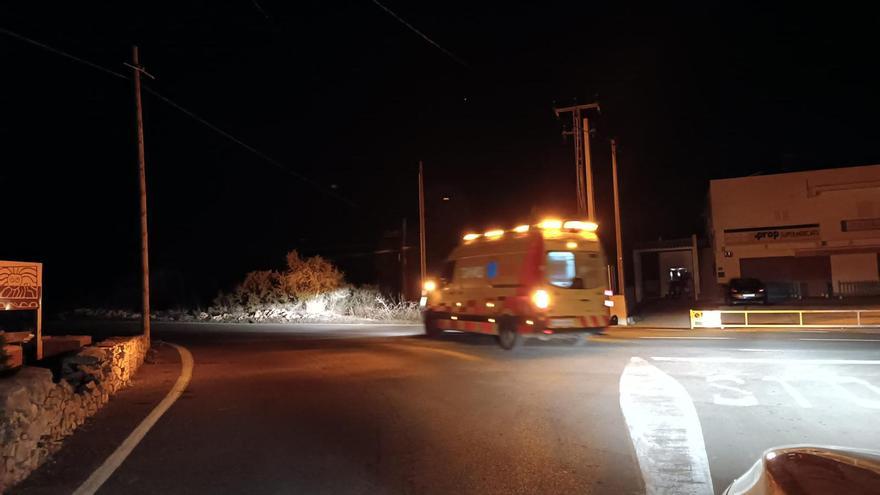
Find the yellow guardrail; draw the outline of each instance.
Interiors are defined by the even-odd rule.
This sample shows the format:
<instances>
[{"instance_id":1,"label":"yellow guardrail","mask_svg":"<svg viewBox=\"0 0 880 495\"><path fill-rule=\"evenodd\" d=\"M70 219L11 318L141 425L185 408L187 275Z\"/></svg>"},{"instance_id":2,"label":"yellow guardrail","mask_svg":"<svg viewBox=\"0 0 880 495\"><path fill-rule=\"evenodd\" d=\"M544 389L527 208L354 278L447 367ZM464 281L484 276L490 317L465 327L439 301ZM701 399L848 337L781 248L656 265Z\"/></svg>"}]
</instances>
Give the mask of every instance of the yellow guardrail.
<instances>
[{"instance_id":1,"label":"yellow guardrail","mask_svg":"<svg viewBox=\"0 0 880 495\"><path fill-rule=\"evenodd\" d=\"M820 309L788 310L784 309L770 310L766 309L756 310L698 310L690 309L690 328L722 328L791 327L820 328L857 328L880 327L880 309Z\"/></svg>"}]
</instances>

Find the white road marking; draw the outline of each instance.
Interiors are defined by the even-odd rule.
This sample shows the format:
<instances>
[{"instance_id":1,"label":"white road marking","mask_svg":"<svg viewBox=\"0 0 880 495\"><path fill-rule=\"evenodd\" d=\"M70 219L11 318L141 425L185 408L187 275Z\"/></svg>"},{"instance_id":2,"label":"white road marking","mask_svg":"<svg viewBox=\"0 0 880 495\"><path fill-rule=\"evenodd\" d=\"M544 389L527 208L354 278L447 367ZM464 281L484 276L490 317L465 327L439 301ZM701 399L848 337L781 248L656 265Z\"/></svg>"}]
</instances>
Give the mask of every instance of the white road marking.
<instances>
[{"instance_id":1,"label":"white road marking","mask_svg":"<svg viewBox=\"0 0 880 495\"><path fill-rule=\"evenodd\" d=\"M173 344L169 344L177 349L181 359L181 373L174 385L165 397L129 435L92 475L75 491L73 495L91 495L97 492L106 481L125 460L163 414L167 411L186 389L191 379L193 367L193 359L191 354L186 348Z\"/></svg>"},{"instance_id":2,"label":"white road marking","mask_svg":"<svg viewBox=\"0 0 880 495\"><path fill-rule=\"evenodd\" d=\"M638 338L642 339L676 339L699 340L733 340L733 337L723 337L701 336L689 336L685 337L677 336L647 336Z\"/></svg>"},{"instance_id":3,"label":"white road marking","mask_svg":"<svg viewBox=\"0 0 880 495\"><path fill-rule=\"evenodd\" d=\"M691 495L712 495L714 491L700 421L691 398L683 386L673 378L641 358L633 356L621 375L619 386L620 406L626 422L646 487L646 493L650 495L671 493Z\"/></svg>"},{"instance_id":4,"label":"white road marking","mask_svg":"<svg viewBox=\"0 0 880 495\"><path fill-rule=\"evenodd\" d=\"M801 408L812 408L812 404L795 388L784 379L777 376L764 376L761 380L778 383L795 401Z\"/></svg>"},{"instance_id":5,"label":"white road marking","mask_svg":"<svg viewBox=\"0 0 880 495\"><path fill-rule=\"evenodd\" d=\"M483 361L483 358L481 357L463 352L429 346L410 344L412 345L394 344L386 344L386 347L404 348L408 350L413 350L426 351L432 353L440 354L468 361Z\"/></svg>"},{"instance_id":6,"label":"white road marking","mask_svg":"<svg viewBox=\"0 0 880 495\"><path fill-rule=\"evenodd\" d=\"M856 377L840 376L826 379L825 381L834 385L841 391L851 400L858 405L862 407L869 408L880 409L880 400L867 399L860 397L841 385L848 384L855 384L860 385L870 390L880 398L880 388L876 387L865 380Z\"/></svg>"},{"instance_id":7,"label":"white road marking","mask_svg":"<svg viewBox=\"0 0 880 495\"><path fill-rule=\"evenodd\" d=\"M880 360L856 360L834 359L784 359L762 358L744 358L722 357L659 357L655 356L650 359L660 362L680 362L710 364L770 364L803 365L880 365Z\"/></svg>"},{"instance_id":8,"label":"white road marking","mask_svg":"<svg viewBox=\"0 0 880 495\"><path fill-rule=\"evenodd\" d=\"M720 405L725 405L743 407L755 406L758 405L758 401L752 393L744 389L727 384L717 382L732 382L737 385L744 385L745 381L734 375L726 374L707 375L706 380L712 387L737 394L737 397L729 397L719 393L713 393L713 403Z\"/></svg>"},{"instance_id":9,"label":"white road marking","mask_svg":"<svg viewBox=\"0 0 880 495\"><path fill-rule=\"evenodd\" d=\"M735 350L738 350L736 351L749 352L782 352L785 350L777 349L768 349L746 348L740 348Z\"/></svg>"},{"instance_id":10,"label":"white road marking","mask_svg":"<svg viewBox=\"0 0 880 495\"><path fill-rule=\"evenodd\" d=\"M853 342L880 342L880 339L865 339L843 338L801 338L797 340L806 341L830 341Z\"/></svg>"}]
</instances>

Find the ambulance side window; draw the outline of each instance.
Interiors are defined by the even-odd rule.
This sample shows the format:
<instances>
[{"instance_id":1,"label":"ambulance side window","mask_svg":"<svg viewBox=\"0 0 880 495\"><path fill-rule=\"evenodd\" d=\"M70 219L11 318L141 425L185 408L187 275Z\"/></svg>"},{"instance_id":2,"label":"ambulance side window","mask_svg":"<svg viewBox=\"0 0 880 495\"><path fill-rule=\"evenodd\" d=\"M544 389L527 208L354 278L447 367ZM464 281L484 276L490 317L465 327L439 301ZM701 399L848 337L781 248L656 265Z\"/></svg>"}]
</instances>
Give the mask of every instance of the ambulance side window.
<instances>
[{"instance_id":1,"label":"ambulance side window","mask_svg":"<svg viewBox=\"0 0 880 495\"><path fill-rule=\"evenodd\" d=\"M563 251L552 251L547 253L545 271L548 283L559 288L576 289L591 289L601 286L604 280L603 273L603 266L599 254L595 253Z\"/></svg>"},{"instance_id":2,"label":"ambulance side window","mask_svg":"<svg viewBox=\"0 0 880 495\"><path fill-rule=\"evenodd\" d=\"M546 273L548 281L551 285L562 288L572 288L576 276L575 257L574 252L550 252L547 254L546 269Z\"/></svg>"}]
</instances>

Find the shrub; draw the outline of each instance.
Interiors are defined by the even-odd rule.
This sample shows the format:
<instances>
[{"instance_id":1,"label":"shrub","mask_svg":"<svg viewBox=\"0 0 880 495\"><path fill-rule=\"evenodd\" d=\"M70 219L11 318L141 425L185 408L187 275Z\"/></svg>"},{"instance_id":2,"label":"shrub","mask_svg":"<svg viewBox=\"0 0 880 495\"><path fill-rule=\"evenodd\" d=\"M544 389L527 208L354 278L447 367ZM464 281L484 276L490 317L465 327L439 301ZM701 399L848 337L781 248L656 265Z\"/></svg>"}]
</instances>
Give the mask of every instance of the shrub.
<instances>
[{"instance_id":1,"label":"shrub","mask_svg":"<svg viewBox=\"0 0 880 495\"><path fill-rule=\"evenodd\" d=\"M246 307L259 304L271 304L284 303L288 302L289 297L285 292L280 282L281 275L273 271L266 270L248 272L243 281L236 289L236 294L238 297L238 303Z\"/></svg>"},{"instance_id":2,"label":"shrub","mask_svg":"<svg viewBox=\"0 0 880 495\"><path fill-rule=\"evenodd\" d=\"M301 258L297 251L293 250L286 255L287 267L285 272L280 275L281 290L294 300L304 300L319 294L324 294L335 290L343 286L344 282L343 274L330 263L319 256L310 257L305 259Z\"/></svg>"},{"instance_id":3,"label":"shrub","mask_svg":"<svg viewBox=\"0 0 880 495\"><path fill-rule=\"evenodd\" d=\"M342 273L328 261L318 256L302 258L297 251L290 251L286 257L286 269L281 272L266 270L249 272L232 293L219 293L209 311L214 321L285 321L315 318L348 318L390 320L416 320L420 317L418 305L411 302L389 300L375 287L354 288L346 285Z\"/></svg>"}]
</instances>

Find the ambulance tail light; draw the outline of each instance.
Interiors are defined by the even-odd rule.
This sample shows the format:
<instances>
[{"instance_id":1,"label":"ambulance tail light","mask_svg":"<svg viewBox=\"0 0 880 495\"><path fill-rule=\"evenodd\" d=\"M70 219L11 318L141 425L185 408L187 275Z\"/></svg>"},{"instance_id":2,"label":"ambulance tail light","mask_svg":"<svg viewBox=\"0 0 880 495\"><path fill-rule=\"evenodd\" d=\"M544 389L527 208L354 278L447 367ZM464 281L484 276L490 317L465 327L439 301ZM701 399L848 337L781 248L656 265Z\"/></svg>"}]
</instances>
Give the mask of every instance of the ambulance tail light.
<instances>
[{"instance_id":1,"label":"ambulance tail light","mask_svg":"<svg viewBox=\"0 0 880 495\"><path fill-rule=\"evenodd\" d=\"M532 295L532 301L535 307L542 310L548 308L550 304L550 296L547 291L542 289L537 289Z\"/></svg>"},{"instance_id":2,"label":"ambulance tail light","mask_svg":"<svg viewBox=\"0 0 880 495\"><path fill-rule=\"evenodd\" d=\"M477 239L482 236L480 235L482 234L474 233L469 233L463 236L463 241L472 241Z\"/></svg>"},{"instance_id":3,"label":"ambulance tail light","mask_svg":"<svg viewBox=\"0 0 880 495\"><path fill-rule=\"evenodd\" d=\"M491 230L484 233L483 236L488 239L497 239L503 236L504 232L503 230L499 229L494 229L496 230Z\"/></svg>"},{"instance_id":4,"label":"ambulance tail light","mask_svg":"<svg viewBox=\"0 0 880 495\"><path fill-rule=\"evenodd\" d=\"M520 225L516 227L512 230L516 233L526 233L529 231L530 227L529 225Z\"/></svg>"}]
</instances>

